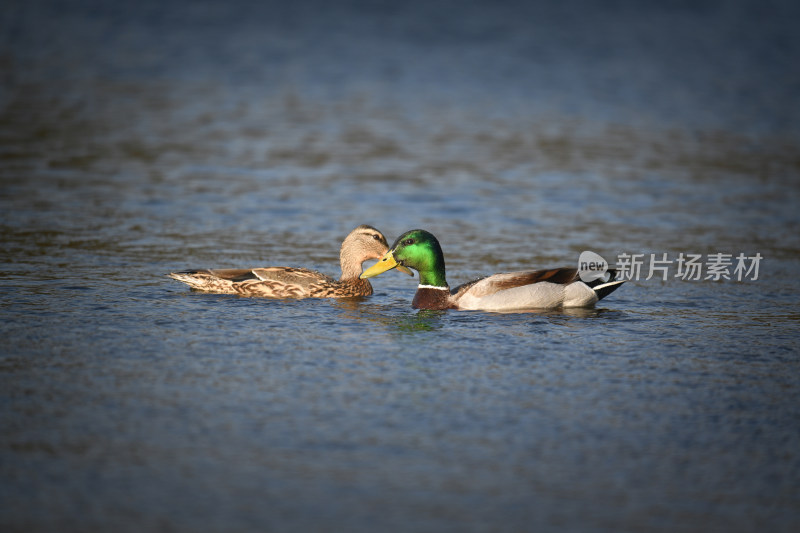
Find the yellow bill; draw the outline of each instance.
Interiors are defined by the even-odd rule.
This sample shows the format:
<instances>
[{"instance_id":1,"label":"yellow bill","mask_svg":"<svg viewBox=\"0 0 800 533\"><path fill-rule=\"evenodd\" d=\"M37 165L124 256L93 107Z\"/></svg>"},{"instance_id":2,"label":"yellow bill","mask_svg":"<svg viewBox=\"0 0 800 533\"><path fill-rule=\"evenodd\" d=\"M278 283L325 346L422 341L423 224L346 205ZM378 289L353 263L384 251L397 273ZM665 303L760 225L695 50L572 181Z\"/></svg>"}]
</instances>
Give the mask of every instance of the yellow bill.
<instances>
[{"instance_id":1,"label":"yellow bill","mask_svg":"<svg viewBox=\"0 0 800 533\"><path fill-rule=\"evenodd\" d=\"M397 270L401 271L413 277L414 275L413 271L403 265L397 264L397 267L396 265Z\"/></svg>"},{"instance_id":2,"label":"yellow bill","mask_svg":"<svg viewBox=\"0 0 800 533\"><path fill-rule=\"evenodd\" d=\"M361 279L364 279L376 276L391 269L396 268L401 271L406 273L411 276L413 276L413 272L406 267L397 263L391 251L389 251L374 265L363 272L360 276Z\"/></svg>"}]
</instances>

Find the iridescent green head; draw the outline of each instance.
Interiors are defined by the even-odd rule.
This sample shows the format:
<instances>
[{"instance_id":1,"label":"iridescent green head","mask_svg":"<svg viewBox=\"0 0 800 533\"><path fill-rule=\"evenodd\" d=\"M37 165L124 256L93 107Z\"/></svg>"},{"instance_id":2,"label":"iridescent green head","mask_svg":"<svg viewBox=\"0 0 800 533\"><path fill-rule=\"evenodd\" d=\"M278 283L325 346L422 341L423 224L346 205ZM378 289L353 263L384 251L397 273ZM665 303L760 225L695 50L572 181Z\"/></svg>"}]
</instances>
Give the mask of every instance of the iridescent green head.
<instances>
[{"instance_id":1,"label":"iridescent green head","mask_svg":"<svg viewBox=\"0 0 800 533\"><path fill-rule=\"evenodd\" d=\"M445 263L442 251L438 241L435 236L425 230L417 229L406 232L397 239L390 249L377 264L363 272L361 277L366 278L375 276L381 273L401 265L418 271L420 275L420 285L426 285L446 287Z\"/></svg>"}]
</instances>

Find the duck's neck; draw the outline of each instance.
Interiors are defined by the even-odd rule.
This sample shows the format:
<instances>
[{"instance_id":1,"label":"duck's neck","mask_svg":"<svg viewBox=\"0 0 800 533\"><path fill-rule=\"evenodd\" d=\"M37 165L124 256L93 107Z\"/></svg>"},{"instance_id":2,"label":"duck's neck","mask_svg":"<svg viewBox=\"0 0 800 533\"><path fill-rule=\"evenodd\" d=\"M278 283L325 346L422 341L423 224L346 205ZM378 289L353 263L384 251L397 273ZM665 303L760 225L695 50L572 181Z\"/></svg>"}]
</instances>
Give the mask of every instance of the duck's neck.
<instances>
[{"instance_id":1,"label":"duck's neck","mask_svg":"<svg viewBox=\"0 0 800 533\"><path fill-rule=\"evenodd\" d=\"M412 307L416 309L425 309L438 310L447 309L453 307L451 300L451 295L448 287L443 287L420 284L414 296L412 303Z\"/></svg>"},{"instance_id":2,"label":"duck's neck","mask_svg":"<svg viewBox=\"0 0 800 533\"><path fill-rule=\"evenodd\" d=\"M358 261L353 259L351 255L347 254L343 250L340 255L341 275L340 280L342 281L358 279L362 271L362 264Z\"/></svg>"},{"instance_id":3,"label":"duck's neck","mask_svg":"<svg viewBox=\"0 0 800 533\"><path fill-rule=\"evenodd\" d=\"M440 269L420 271L419 273L420 277L419 282L419 286L436 287L445 289L449 287L446 280L444 265L442 265Z\"/></svg>"},{"instance_id":4,"label":"duck's neck","mask_svg":"<svg viewBox=\"0 0 800 533\"><path fill-rule=\"evenodd\" d=\"M418 309L428 309L437 310L446 309L452 307L450 291L446 279L446 270L443 256L439 253L434 256L427 264L425 268L418 270L420 277L419 284L412 303L412 307Z\"/></svg>"}]
</instances>

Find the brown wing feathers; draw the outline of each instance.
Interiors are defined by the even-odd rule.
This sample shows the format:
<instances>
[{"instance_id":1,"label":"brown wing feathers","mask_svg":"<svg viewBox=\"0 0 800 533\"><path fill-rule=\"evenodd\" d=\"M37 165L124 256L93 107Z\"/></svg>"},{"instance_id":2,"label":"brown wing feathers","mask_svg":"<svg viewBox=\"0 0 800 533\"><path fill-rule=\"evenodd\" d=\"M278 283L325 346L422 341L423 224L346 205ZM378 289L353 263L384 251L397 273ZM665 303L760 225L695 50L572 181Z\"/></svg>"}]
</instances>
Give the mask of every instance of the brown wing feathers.
<instances>
[{"instance_id":1,"label":"brown wing feathers","mask_svg":"<svg viewBox=\"0 0 800 533\"><path fill-rule=\"evenodd\" d=\"M493 282L493 285L498 291L541 282L548 282L558 284L566 284L574 282L577 278L577 268L562 267L561 268L542 270L517 272L503 277Z\"/></svg>"},{"instance_id":2,"label":"brown wing feathers","mask_svg":"<svg viewBox=\"0 0 800 533\"><path fill-rule=\"evenodd\" d=\"M253 273L252 269L214 269L206 271L215 276L233 282L239 282L249 280L256 280L259 278Z\"/></svg>"}]
</instances>

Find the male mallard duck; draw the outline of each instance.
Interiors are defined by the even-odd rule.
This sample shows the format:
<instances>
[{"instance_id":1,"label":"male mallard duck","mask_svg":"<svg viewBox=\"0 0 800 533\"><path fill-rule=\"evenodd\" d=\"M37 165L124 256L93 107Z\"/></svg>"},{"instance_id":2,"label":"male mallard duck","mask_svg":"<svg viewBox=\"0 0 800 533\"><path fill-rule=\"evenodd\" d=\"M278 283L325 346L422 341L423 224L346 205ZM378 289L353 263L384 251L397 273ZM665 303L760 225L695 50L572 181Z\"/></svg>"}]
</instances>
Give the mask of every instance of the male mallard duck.
<instances>
[{"instance_id":1,"label":"male mallard duck","mask_svg":"<svg viewBox=\"0 0 800 533\"><path fill-rule=\"evenodd\" d=\"M418 271L420 275L418 288L411 305L417 309L452 309L500 311L565 307L589 307L619 287L625 281L613 281L616 273L612 268L609 281L595 280L587 283L580 280L577 268L561 268L496 274L467 283L450 290L445 275L444 257L439 243L435 236L424 230L417 229L409 231L400 236L380 261L362 273L360 278L369 278L396 267L404 266Z\"/></svg>"},{"instance_id":2,"label":"male mallard duck","mask_svg":"<svg viewBox=\"0 0 800 533\"><path fill-rule=\"evenodd\" d=\"M340 298L371 295L373 291L370 283L360 277L363 262L370 259L378 259L387 252L388 246L384 235L376 229L367 225L361 225L356 228L344 239L340 251L341 277L339 281L319 272L303 268L281 267L271 267L243 269L190 270L168 274L172 278L190 285L194 289L208 292L277 298ZM413 276L410 270L403 267L403 271Z\"/></svg>"}]
</instances>

